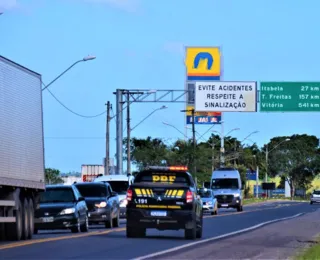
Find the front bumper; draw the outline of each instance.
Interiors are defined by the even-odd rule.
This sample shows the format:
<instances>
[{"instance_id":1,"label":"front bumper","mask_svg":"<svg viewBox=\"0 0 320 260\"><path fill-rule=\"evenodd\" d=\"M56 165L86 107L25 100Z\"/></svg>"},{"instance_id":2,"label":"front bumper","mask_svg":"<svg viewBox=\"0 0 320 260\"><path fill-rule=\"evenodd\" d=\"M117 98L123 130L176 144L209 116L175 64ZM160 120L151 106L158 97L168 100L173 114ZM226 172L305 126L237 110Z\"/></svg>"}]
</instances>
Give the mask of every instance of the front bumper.
<instances>
[{"instance_id":1,"label":"front bumper","mask_svg":"<svg viewBox=\"0 0 320 260\"><path fill-rule=\"evenodd\" d=\"M103 222L110 221L110 211L105 208L102 208L91 211L88 214L89 220L89 224L91 224Z\"/></svg>"},{"instance_id":2,"label":"front bumper","mask_svg":"<svg viewBox=\"0 0 320 260\"><path fill-rule=\"evenodd\" d=\"M311 198L310 201L314 203L320 203L320 197L314 197L316 198Z\"/></svg>"},{"instance_id":3,"label":"front bumper","mask_svg":"<svg viewBox=\"0 0 320 260\"><path fill-rule=\"evenodd\" d=\"M238 197L234 197L233 199L228 201L218 200L218 208L236 208L240 206L241 204L241 199Z\"/></svg>"},{"instance_id":4,"label":"front bumper","mask_svg":"<svg viewBox=\"0 0 320 260\"><path fill-rule=\"evenodd\" d=\"M65 229L69 229L77 226L78 222L77 216L73 214L69 214L71 215L66 215L51 217L41 217L35 218L35 229L42 230L46 230Z\"/></svg>"},{"instance_id":5,"label":"front bumper","mask_svg":"<svg viewBox=\"0 0 320 260\"><path fill-rule=\"evenodd\" d=\"M214 205L203 205L203 212L214 212Z\"/></svg>"},{"instance_id":6,"label":"front bumper","mask_svg":"<svg viewBox=\"0 0 320 260\"><path fill-rule=\"evenodd\" d=\"M181 210L167 211L167 217L155 217L150 215L152 210L142 209L137 209L131 208L127 210L127 226L143 228L154 228L160 230L175 230L184 229L192 224L195 217L195 213L190 210Z\"/></svg>"}]
</instances>

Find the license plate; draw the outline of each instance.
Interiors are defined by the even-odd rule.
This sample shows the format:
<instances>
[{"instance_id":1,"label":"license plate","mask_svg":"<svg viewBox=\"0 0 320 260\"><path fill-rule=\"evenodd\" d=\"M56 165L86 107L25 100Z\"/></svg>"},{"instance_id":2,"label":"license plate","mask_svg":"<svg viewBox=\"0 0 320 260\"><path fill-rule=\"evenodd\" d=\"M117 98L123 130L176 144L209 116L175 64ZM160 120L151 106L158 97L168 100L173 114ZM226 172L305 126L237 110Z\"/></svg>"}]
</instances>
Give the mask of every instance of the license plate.
<instances>
[{"instance_id":1,"label":"license plate","mask_svg":"<svg viewBox=\"0 0 320 260\"><path fill-rule=\"evenodd\" d=\"M167 212L165 211L151 211L151 216L162 217L163 217L167 216Z\"/></svg>"},{"instance_id":2,"label":"license plate","mask_svg":"<svg viewBox=\"0 0 320 260\"><path fill-rule=\"evenodd\" d=\"M228 204L222 204L221 207L228 207Z\"/></svg>"},{"instance_id":3,"label":"license plate","mask_svg":"<svg viewBox=\"0 0 320 260\"><path fill-rule=\"evenodd\" d=\"M42 221L46 223L51 222L55 221L54 220L54 218L52 217L45 217L41 219L43 220Z\"/></svg>"}]
</instances>

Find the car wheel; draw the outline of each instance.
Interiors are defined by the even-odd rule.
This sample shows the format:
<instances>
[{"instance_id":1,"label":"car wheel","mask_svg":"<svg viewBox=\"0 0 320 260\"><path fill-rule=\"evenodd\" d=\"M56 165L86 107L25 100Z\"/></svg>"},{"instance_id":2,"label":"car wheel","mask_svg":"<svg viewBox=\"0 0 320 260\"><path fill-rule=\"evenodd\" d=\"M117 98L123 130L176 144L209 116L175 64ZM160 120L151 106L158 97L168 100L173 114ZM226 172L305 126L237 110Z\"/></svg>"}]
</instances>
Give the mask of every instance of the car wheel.
<instances>
[{"instance_id":1,"label":"car wheel","mask_svg":"<svg viewBox=\"0 0 320 260\"><path fill-rule=\"evenodd\" d=\"M89 230L89 226L88 215L87 217L86 215L84 224L80 226L81 233L82 232L88 232Z\"/></svg>"},{"instance_id":2,"label":"car wheel","mask_svg":"<svg viewBox=\"0 0 320 260\"><path fill-rule=\"evenodd\" d=\"M196 238L202 238L203 228L203 214L201 214L200 221L200 225L197 230L196 233Z\"/></svg>"},{"instance_id":3,"label":"car wheel","mask_svg":"<svg viewBox=\"0 0 320 260\"><path fill-rule=\"evenodd\" d=\"M190 229L185 229L185 239L192 240L196 239L197 228L197 224L195 220L193 222L193 227Z\"/></svg>"},{"instance_id":4,"label":"car wheel","mask_svg":"<svg viewBox=\"0 0 320 260\"><path fill-rule=\"evenodd\" d=\"M105 228L109 228L112 229L113 227L113 220L111 216L111 213L109 218L110 219L105 222Z\"/></svg>"},{"instance_id":5,"label":"car wheel","mask_svg":"<svg viewBox=\"0 0 320 260\"><path fill-rule=\"evenodd\" d=\"M120 225L120 217L118 212L116 219L115 217L113 220L113 227L119 227Z\"/></svg>"},{"instance_id":6,"label":"car wheel","mask_svg":"<svg viewBox=\"0 0 320 260\"><path fill-rule=\"evenodd\" d=\"M310 201L310 205L314 204L312 203L314 202Z\"/></svg>"},{"instance_id":7,"label":"car wheel","mask_svg":"<svg viewBox=\"0 0 320 260\"><path fill-rule=\"evenodd\" d=\"M76 226L72 227L71 230L72 233L79 233L80 231L80 219L78 216L77 221L77 222Z\"/></svg>"}]
</instances>

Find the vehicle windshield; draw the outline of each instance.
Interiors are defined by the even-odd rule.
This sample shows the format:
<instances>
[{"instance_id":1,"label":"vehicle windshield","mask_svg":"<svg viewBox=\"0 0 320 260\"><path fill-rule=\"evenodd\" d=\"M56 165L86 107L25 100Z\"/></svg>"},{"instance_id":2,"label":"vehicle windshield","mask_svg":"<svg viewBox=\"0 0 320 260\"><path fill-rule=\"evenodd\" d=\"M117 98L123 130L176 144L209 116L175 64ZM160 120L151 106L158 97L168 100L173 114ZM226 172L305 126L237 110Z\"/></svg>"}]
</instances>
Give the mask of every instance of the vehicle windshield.
<instances>
[{"instance_id":1,"label":"vehicle windshield","mask_svg":"<svg viewBox=\"0 0 320 260\"><path fill-rule=\"evenodd\" d=\"M106 197L107 195L107 189L106 185L99 185L101 184L95 185L83 185L79 184L81 185L76 185L76 186L80 193L83 197Z\"/></svg>"},{"instance_id":2,"label":"vehicle windshield","mask_svg":"<svg viewBox=\"0 0 320 260\"><path fill-rule=\"evenodd\" d=\"M161 172L151 171L143 171L138 174L135 179L135 183L140 182L150 182L154 183L171 184L183 184L189 187L190 183L189 175L184 172L175 172L171 171L165 172L166 171Z\"/></svg>"},{"instance_id":3,"label":"vehicle windshield","mask_svg":"<svg viewBox=\"0 0 320 260\"><path fill-rule=\"evenodd\" d=\"M213 179L212 182L212 189L239 189L239 186L238 179L234 178L225 178L221 179Z\"/></svg>"},{"instance_id":4,"label":"vehicle windshield","mask_svg":"<svg viewBox=\"0 0 320 260\"><path fill-rule=\"evenodd\" d=\"M108 183L109 183L111 187L114 192L118 193L118 195L125 195L128 189L128 181L108 181Z\"/></svg>"},{"instance_id":5,"label":"vehicle windshield","mask_svg":"<svg viewBox=\"0 0 320 260\"><path fill-rule=\"evenodd\" d=\"M198 194L199 194L201 198L208 198L212 197L212 193L211 190L201 190L201 188L198 192Z\"/></svg>"},{"instance_id":6,"label":"vehicle windshield","mask_svg":"<svg viewBox=\"0 0 320 260\"><path fill-rule=\"evenodd\" d=\"M318 191L314 191L313 194L318 195L320 195L320 190L316 190Z\"/></svg>"},{"instance_id":7,"label":"vehicle windshield","mask_svg":"<svg viewBox=\"0 0 320 260\"><path fill-rule=\"evenodd\" d=\"M40 203L59 203L70 202L74 202L75 200L74 194L72 188L66 188L60 188L48 189L40 194Z\"/></svg>"}]
</instances>

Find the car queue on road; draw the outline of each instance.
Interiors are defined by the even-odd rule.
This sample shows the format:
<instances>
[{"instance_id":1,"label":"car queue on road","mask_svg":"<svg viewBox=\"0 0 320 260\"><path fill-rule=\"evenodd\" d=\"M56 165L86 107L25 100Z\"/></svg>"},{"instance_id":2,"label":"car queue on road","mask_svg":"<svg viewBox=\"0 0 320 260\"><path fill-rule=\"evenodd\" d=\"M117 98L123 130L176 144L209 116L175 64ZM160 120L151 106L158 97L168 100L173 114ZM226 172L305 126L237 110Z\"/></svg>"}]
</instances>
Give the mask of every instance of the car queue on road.
<instances>
[{"instance_id":1,"label":"car queue on road","mask_svg":"<svg viewBox=\"0 0 320 260\"><path fill-rule=\"evenodd\" d=\"M239 172L235 169L227 168L218 169L213 172L209 188L198 188L192 176L184 166L175 166L167 167L151 166L140 172L135 177L114 175L110 176L100 176L92 182L75 183L71 185L50 185L46 187L46 191L42 192L40 198L40 206L35 212L36 219L33 233L43 230L68 229L75 233L88 231L90 225L104 224L105 228L115 228L120 226L120 218L126 218L127 237L145 237L147 229L170 230L184 229L186 239L202 238L203 220L203 215L207 213L214 215L218 215L218 208L235 208L239 211L242 211L241 181Z\"/></svg>"}]
</instances>

